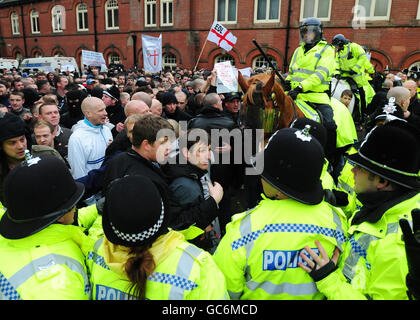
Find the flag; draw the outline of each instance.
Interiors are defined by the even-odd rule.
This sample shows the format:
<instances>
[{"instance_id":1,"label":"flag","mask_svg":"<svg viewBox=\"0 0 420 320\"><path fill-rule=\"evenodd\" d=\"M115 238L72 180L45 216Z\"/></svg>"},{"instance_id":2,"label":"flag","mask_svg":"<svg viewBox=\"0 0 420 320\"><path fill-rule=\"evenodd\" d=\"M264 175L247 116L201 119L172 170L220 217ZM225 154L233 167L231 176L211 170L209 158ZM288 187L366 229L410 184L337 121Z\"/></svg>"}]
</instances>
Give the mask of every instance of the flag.
<instances>
[{"instance_id":1,"label":"flag","mask_svg":"<svg viewBox=\"0 0 420 320\"><path fill-rule=\"evenodd\" d=\"M162 34L158 37L154 37L145 35L142 35L142 47L143 55L144 69L149 71L152 73L156 73L162 70Z\"/></svg>"},{"instance_id":2,"label":"flag","mask_svg":"<svg viewBox=\"0 0 420 320\"><path fill-rule=\"evenodd\" d=\"M230 51L234 46L236 44L237 38L233 34L217 21L214 21L209 33L207 39L208 40L215 43L220 47L226 50L226 51Z\"/></svg>"}]
</instances>

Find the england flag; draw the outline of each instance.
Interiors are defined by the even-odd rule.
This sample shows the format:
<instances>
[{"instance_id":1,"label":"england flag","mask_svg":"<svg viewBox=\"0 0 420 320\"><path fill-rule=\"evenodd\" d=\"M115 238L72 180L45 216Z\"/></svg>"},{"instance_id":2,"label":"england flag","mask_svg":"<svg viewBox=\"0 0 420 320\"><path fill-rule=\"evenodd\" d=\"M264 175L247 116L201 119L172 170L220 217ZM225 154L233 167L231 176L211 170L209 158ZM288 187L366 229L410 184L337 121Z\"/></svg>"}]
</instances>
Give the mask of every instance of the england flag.
<instances>
[{"instance_id":1,"label":"england flag","mask_svg":"<svg viewBox=\"0 0 420 320\"><path fill-rule=\"evenodd\" d=\"M146 35L142 35L142 45L143 55L144 69L149 71L152 73L156 73L162 70L162 34L158 37L154 37Z\"/></svg>"},{"instance_id":2,"label":"england flag","mask_svg":"<svg viewBox=\"0 0 420 320\"><path fill-rule=\"evenodd\" d=\"M218 22L214 21L209 33L207 39L208 40L215 43L220 47L226 50L226 51L230 51L234 46L236 44L237 38L231 32Z\"/></svg>"}]
</instances>

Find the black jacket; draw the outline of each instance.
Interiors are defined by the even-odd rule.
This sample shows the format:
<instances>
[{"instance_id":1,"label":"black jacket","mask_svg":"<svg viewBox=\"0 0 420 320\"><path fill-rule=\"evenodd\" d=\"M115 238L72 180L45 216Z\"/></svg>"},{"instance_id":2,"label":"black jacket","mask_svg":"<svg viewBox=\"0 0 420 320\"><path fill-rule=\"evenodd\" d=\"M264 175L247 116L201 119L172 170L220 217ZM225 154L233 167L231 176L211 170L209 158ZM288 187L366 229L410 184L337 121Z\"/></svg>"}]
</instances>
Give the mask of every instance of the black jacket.
<instances>
[{"instance_id":1,"label":"black jacket","mask_svg":"<svg viewBox=\"0 0 420 320\"><path fill-rule=\"evenodd\" d=\"M167 177L163 172L158 164L155 164L139 155L138 153L131 149L116 156L110 160L105 171L104 177L103 192L105 193L110 183L117 178L121 178L127 175L143 175L148 177L158 185L163 192L162 196L169 205L169 226L176 230L181 230L187 228L195 223L197 227L204 229L217 217L217 205L215 201L212 197L197 204L186 206L179 206L171 195Z\"/></svg>"},{"instance_id":2,"label":"black jacket","mask_svg":"<svg viewBox=\"0 0 420 320\"><path fill-rule=\"evenodd\" d=\"M210 106L202 108L199 114L188 122L188 129L193 128L200 128L205 130L210 133L212 129L227 129L230 131L238 126L233 119L220 110Z\"/></svg>"}]
</instances>

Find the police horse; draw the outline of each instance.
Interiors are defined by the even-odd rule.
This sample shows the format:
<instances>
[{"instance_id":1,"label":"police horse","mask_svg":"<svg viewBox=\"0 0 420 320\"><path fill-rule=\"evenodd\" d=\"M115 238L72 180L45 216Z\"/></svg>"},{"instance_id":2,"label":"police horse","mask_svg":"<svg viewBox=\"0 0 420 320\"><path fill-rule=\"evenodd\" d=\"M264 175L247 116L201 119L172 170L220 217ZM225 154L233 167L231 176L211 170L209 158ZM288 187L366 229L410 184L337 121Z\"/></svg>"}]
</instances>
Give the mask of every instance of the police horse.
<instances>
[{"instance_id":1,"label":"police horse","mask_svg":"<svg viewBox=\"0 0 420 320\"><path fill-rule=\"evenodd\" d=\"M300 117L306 117L318 122L322 122L322 116L312 106L298 98L294 102L290 96L286 95L281 85L275 78L274 70L271 75L263 73L255 75L245 80L240 72L238 72L238 81L241 88L244 93L243 106L243 112L246 127L253 129L264 129L264 139L265 141L276 131L283 128L289 127L292 122ZM331 100L331 105L334 112L334 119L337 125L337 148L352 144L357 141L357 135L355 126L351 116L351 111L334 96ZM340 85L345 88L345 82Z\"/></svg>"}]
</instances>

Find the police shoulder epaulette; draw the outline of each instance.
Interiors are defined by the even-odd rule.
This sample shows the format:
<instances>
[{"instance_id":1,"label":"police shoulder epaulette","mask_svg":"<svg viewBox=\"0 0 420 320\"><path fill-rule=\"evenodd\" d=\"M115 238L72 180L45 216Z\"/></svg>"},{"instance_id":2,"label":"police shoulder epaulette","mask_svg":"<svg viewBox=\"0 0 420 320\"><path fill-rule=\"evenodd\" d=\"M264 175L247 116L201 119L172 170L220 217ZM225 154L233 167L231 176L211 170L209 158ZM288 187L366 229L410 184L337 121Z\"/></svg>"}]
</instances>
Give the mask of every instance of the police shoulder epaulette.
<instances>
[{"instance_id":1,"label":"police shoulder epaulette","mask_svg":"<svg viewBox=\"0 0 420 320\"><path fill-rule=\"evenodd\" d=\"M248 215L254 211L259 205L259 204L254 207L244 212L236 214L232 216L231 221L233 222L241 220Z\"/></svg>"}]
</instances>

